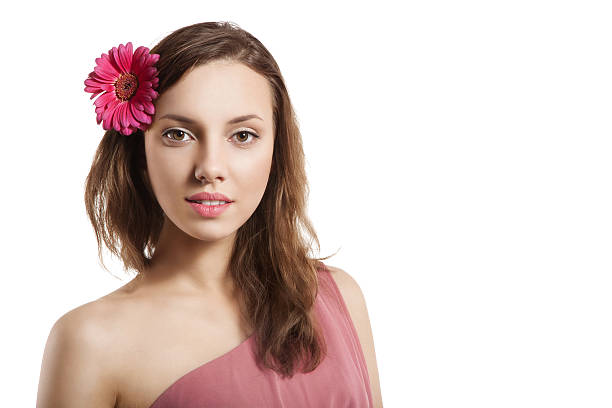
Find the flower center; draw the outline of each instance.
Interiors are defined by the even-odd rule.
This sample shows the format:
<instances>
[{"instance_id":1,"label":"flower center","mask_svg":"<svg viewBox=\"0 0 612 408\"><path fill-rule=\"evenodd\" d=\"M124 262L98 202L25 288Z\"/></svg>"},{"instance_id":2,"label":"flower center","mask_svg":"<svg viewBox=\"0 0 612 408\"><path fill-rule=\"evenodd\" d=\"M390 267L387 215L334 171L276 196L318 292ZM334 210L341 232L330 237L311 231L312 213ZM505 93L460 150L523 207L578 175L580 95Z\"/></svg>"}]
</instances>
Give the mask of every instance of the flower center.
<instances>
[{"instance_id":1,"label":"flower center","mask_svg":"<svg viewBox=\"0 0 612 408\"><path fill-rule=\"evenodd\" d=\"M135 94L138 87L138 81L137 77L133 74L129 73L122 73L115 83L115 91L116 95L120 100L125 101L131 98Z\"/></svg>"}]
</instances>

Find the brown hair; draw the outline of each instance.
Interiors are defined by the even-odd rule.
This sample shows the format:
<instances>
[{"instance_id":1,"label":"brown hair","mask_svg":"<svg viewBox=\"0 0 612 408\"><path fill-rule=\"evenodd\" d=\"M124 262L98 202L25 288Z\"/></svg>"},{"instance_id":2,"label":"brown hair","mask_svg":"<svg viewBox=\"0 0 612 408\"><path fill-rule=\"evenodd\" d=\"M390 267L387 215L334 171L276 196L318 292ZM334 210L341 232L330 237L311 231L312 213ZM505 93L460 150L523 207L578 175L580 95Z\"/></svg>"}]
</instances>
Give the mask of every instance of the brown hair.
<instances>
[{"instance_id":1,"label":"brown hair","mask_svg":"<svg viewBox=\"0 0 612 408\"><path fill-rule=\"evenodd\" d=\"M161 56L156 64L159 80L157 91L161 94L192 68L217 60L226 60L244 64L268 79L273 95L273 115L275 134L273 158L268 183L261 202L253 214L238 230L229 265L229 271L235 283L242 311L254 328L257 363L291 378L299 368L306 373L316 369L326 353L325 341L312 311L318 288L317 269L326 268L321 261L330 257L318 258L309 255L314 243L320 252L320 243L306 213L307 199L309 192L302 141L296 118L279 68L269 51L252 35L230 22L205 22L180 28L162 39L150 52ZM128 137L111 130L106 131L97 149L85 186L85 201L87 212L96 234L100 263L107 270L102 257L102 241L113 254L121 259L125 271L134 270L139 274L149 265L164 222L164 214L155 197L145 171L144 134L140 129Z\"/></svg>"}]
</instances>

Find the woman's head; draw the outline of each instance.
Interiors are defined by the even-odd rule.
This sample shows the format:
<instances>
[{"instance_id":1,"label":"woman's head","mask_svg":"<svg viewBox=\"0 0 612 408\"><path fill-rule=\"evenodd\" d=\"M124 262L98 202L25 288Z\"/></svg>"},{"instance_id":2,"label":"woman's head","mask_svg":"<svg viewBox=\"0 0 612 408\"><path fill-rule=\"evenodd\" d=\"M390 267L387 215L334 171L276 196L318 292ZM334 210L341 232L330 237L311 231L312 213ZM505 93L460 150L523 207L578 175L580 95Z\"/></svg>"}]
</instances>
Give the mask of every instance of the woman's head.
<instances>
[{"instance_id":1,"label":"woman's head","mask_svg":"<svg viewBox=\"0 0 612 408\"><path fill-rule=\"evenodd\" d=\"M266 78L240 62L223 59L198 65L184 73L177 82L163 92L155 101L156 111L152 124L144 134L147 169L146 174L157 201L167 217L178 229L199 240L212 241L235 235L236 231L250 218L262 199L268 180L272 162L274 143L273 102L271 86ZM227 210L216 217L206 218L197 213L186 198L203 191L222 193L232 201Z\"/></svg>"},{"instance_id":2,"label":"woman's head","mask_svg":"<svg viewBox=\"0 0 612 408\"><path fill-rule=\"evenodd\" d=\"M246 235L258 234L279 216L288 221L301 218L308 192L301 138L283 79L274 58L256 38L231 23L207 22L180 28L161 40L150 52L161 56L156 64L159 81L154 120L146 132L138 131L126 137L112 130L106 132L101 142L88 177L85 196L88 213L96 232L101 262L101 242L122 259L125 268L139 272L145 269L155 248L166 217L185 233L202 240L214 240L230 234L242 226ZM223 215L213 219L205 219L197 215L184 198L201 191L222 193L235 201ZM246 114L257 114L262 120L255 118L241 123L227 124L231 119ZM170 114L187 117L195 121L191 125L162 117ZM241 128L256 134L259 139L247 133L237 133ZM306 232L315 234L313 229L306 225Z\"/></svg>"},{"instance_id":3,"label":"woman's head","mask_svg":"<svg viewBox=\"0 0 612 408\"><path fill-rule=\"evenodd\" d=\"M157 246L164 223L167 219L184 232L199 240L213 241L233 235L233 246L228 266L242 312L249 318L258 345L257 361L285 375L291 375L298 366L305 372L313 371L321 360L326 346L311 312L317 293L317 270L324 259L311 256L315 244L319 249L319 241L306 213L308 190L301 136L281 73L271 54L255 37L231 23L208 22L180 28L161 40L150 52L161 55L156 64L159 81L155 117L149 129L124 136L113 130L106 131L98 148L86 182L85 202L98 242L98 254L103 266L102 242L123 261L124 269L145 273ZM220 216L214 219L201 219L184 199L201 191L223 193L235 202ZM234 117L252 114L259 116L240 123L229 124ZM188 116L192 123L181 122L166 115ZM257 139L241 130L257 134Z\"/></svg>"}]
</instances>

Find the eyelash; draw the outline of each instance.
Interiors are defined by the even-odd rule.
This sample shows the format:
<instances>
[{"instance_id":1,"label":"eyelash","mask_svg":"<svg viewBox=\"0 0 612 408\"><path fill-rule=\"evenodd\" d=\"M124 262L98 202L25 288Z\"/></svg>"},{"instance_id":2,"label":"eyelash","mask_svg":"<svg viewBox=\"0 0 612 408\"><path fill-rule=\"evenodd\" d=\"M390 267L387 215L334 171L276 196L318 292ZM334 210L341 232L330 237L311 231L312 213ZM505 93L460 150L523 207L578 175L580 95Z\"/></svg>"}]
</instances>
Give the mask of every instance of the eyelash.
<instances>
[{"instance_id":1,"label":"eyelash","mask_svg":"<svg viewBox=\"0 0 612 408\"><path fill-rule=\"evenodd\" d=\"M191 134L185 130L176 128L172 128L163 132L162 135L165 138L170 142L174 144L181 144L185 142L172 139L165 136L168 134L174 132L181 132L187 135ZM253 132L244 129L236 132L232 135L233 138L236 134L245 133L249 134L253 137L250 142L238 143L238 145L243 146L247 146L255 143L256 139L260 138L260 136Z\"/></svg>"}]
</instances>

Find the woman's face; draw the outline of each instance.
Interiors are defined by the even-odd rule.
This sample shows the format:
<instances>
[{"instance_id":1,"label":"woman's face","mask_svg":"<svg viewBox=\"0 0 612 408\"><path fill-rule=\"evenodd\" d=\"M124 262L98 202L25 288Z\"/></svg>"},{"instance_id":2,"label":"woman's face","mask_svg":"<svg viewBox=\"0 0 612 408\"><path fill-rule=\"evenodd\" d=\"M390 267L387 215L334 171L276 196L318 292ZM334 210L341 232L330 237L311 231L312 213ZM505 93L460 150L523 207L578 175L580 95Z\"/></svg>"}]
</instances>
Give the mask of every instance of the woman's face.
<instances>
[{"instance_id":1,"label":"woman's face","mask_svg":"<svg viewBox=\"0 0 612 408\"><path fill-rule=\"evenodd\" d=\"M249 219L261 201L267 184L272 162L274 137L271 87L266 79L243 64L217 61L194 68L155 100L156 112L152 123L145 133L145 148L148 176L154 193L167 218L181 230L195 238L207 241L214 241L231 235ZM214 217L204 217L198 214L186 199L197 192L220 192L233 201L223 213ZM237 118L246 115L258 116L237 122L232 121Z\"/></svg>"}]
</instances>

